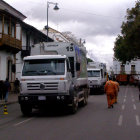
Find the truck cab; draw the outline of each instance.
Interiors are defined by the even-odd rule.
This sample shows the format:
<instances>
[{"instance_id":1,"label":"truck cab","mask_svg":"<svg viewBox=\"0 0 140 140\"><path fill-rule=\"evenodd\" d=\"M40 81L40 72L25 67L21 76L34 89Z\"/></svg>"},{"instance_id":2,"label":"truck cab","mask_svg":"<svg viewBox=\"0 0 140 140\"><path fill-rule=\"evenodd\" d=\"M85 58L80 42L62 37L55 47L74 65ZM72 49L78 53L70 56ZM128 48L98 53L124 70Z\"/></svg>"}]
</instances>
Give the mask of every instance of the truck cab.
<instances>
[{"instance_id":1,"label":"truck cab","mask_svg":"<svg viewBox=\"0 0 140 140\"><path fill-rule=\"evenodd\" d=\"M95 67L89 66L87 70L88 72L88 83L90 88L91 94L95 92L100 93L104 93L104 87L106 80L106 69L105 69L102 67Z\"/></svg>"}]
</instances>

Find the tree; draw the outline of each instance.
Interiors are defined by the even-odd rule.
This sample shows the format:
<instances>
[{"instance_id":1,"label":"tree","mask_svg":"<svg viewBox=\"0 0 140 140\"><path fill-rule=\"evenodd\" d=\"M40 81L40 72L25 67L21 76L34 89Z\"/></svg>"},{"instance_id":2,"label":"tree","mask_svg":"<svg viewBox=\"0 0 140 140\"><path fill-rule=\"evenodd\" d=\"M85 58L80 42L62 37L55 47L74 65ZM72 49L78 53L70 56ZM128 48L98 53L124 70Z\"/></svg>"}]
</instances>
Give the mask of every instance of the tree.
<instances>
[{"instance_id":1,"label":"tree","mask_svg":"<svg viewBox=\"0 0 140 140\"><path fill-rule=\"evenodd\" d=\"M87 62L93 62L93 60L89 58L87 58Z\"/></svg>"},{"instance_id":2,"label":"tree","mask_svg":"<svg viewBox=\"0 0 140 140\"><path fill-rule=\"evenodd\" d=\"M121 35L118 35L118 37L116 39L114 47L114 57L118 59L120 61L124 63L133 59L136 58L140 57L140 0L137 0L135 4L135 7L131 9L127 9L126 21L122 23L121 30Z\"/></svg>"}]
</instances>

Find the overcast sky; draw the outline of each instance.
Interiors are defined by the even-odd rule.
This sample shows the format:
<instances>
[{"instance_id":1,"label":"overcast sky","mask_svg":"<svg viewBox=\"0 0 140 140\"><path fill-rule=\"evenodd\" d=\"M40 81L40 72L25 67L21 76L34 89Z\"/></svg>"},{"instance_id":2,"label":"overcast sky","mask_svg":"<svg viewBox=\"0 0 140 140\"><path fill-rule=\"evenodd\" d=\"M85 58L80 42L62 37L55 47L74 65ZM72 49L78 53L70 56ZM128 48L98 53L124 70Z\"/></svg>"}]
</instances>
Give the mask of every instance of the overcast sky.
<instances>
[{"instance_id":1,"label":"overcast sky","mask_svg":"<svg viewBox=\"0 0 140 140\"><path fill-rule=\"evenodd\" d=\"M51 27L61 32L68 31L72 32L77 38L81 38L86 40L86 44L85 45L87 49L88 53L88 56L95 61L105 62L108 66L111 66L113 59L113 52L114 42L118 34L120 34L121 30L121 25L125 18L127 8L132 8L135 4L135 0L68 0L49 0L49 2L57 2L60 9L58 11L54 11L53 9L54 5L50 5L49 10L49 27ZM39 29L43 29L47 22L46 18L47 8L47 1L45 0L5 0L6 2L25 15L28 18L24 21Z\"/></svg>"}]
</instances>

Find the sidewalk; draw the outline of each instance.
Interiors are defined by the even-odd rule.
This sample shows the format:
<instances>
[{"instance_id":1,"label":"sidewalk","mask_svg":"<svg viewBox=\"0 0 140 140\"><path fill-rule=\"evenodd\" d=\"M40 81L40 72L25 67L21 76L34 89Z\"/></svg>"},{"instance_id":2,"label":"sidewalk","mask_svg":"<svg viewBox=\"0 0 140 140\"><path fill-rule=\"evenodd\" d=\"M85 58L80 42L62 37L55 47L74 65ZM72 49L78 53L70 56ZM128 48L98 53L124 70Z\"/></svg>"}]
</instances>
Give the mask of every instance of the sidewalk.
<instances>
[{"instance_id":1,"label":"sidewalk","mask_svg":"<svg viewBox=\"0 0 140 140\"><path fill-rule=\"evenodd\" d=\"M18 102L18 95L20 94L9 93L8 100L8 102L6 102L6 105L12 104ZM5 105L5 101L4 100L0 100L0 106L1 106Z\"/></svg>"}]
</instances>

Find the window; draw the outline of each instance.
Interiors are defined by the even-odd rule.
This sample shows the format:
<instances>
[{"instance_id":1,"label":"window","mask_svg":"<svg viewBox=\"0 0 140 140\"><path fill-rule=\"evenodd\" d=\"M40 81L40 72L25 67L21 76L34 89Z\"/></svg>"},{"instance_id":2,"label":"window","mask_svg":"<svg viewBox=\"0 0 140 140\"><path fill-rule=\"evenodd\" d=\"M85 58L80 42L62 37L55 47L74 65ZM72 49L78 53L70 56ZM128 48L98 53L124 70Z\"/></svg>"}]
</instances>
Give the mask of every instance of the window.
<instances>
[{"instance_id":1,"label":"window","mask_svg":"<svg viewBox=\"0 0 140 140\"><path fill-rule=\"evenodd\" d=\"M131 65L131 71L133 71L134 73L135 69L135 65Z\"/></svg>"},{"instance_id":2,"label":"window","mask_svg":"<svg viewBox=\"0 0 140 140\"><path fill-rule=\"evenodd\" d=\"M89 70L88 73L88 77L100 77L100 72L101 71L97 70L92 71L94 70Z\"/></svg>"},{"instance_id":3,"label":"window","mask_svg":"<svg viewBox=\"0 0 140 140\"><path fill-rule=\"evenodd\" d=\"M125 65L121 65L121 72L125 72Z\"/></svg>"},{"instance_id":4,"label":"window","mask_svg":"<svg viewBox=\"0 0 140 140\"><path fill-rule=\"evenodd\" d=\"M24 65L22 73L23 76L32 76L47 75L64 75L65 71L65 59L38 59L40 60L36 59L38 60L26 60L24 63Z\"/></svg>"}]
</instances>

